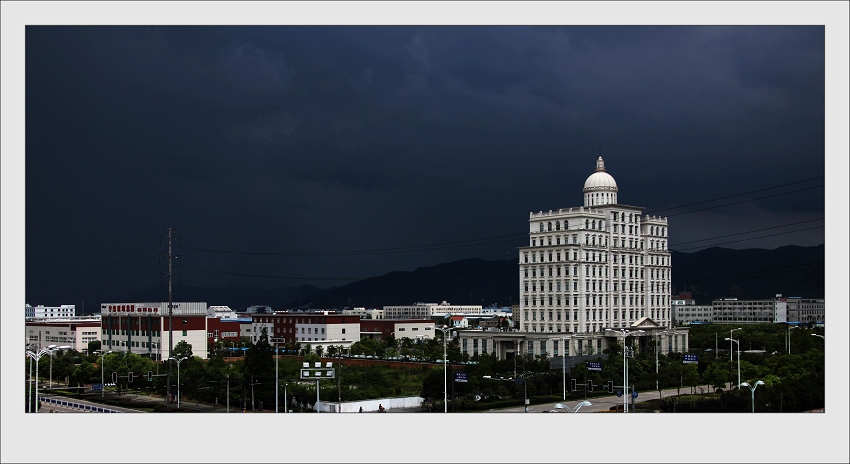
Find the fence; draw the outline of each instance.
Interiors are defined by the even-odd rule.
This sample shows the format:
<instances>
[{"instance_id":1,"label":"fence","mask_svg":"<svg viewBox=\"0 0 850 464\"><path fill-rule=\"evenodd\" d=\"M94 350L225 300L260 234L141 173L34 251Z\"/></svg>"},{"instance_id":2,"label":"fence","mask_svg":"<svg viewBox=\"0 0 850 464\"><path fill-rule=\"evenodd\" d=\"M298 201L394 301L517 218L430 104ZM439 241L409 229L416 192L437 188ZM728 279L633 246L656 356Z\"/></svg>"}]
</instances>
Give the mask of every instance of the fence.
<instances>
[{"instance_id":1,"label":"fence","mask_svg":"<svg viewBox=\"0 0 850 464\"><path fill-rule=\"evenodd\" d=\"M60 398L49 398L41 397L39 399L42 404L51 404L90 412L103 413L120 413L122 412L108 408L84 403L78 403Z\"/></svg>"}]
</instances>

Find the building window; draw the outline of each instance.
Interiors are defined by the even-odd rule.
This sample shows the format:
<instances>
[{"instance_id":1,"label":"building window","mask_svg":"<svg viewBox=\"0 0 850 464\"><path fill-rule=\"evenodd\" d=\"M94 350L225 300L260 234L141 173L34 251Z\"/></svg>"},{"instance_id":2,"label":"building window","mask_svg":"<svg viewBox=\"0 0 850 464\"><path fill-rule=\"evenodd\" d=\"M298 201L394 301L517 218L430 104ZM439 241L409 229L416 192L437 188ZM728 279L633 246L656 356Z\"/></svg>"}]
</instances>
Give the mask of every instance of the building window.
<instances>
[{"instance_id":1,"label":"building window","mask_svg":"<svg viewBox=\"0 0 850 464\"><path fill-rule=\"evenodd\" d=\"M185 336L183 337L187 336L187 330L183 330L182 332L182 336Z\"/></svg>"}]
</instances>

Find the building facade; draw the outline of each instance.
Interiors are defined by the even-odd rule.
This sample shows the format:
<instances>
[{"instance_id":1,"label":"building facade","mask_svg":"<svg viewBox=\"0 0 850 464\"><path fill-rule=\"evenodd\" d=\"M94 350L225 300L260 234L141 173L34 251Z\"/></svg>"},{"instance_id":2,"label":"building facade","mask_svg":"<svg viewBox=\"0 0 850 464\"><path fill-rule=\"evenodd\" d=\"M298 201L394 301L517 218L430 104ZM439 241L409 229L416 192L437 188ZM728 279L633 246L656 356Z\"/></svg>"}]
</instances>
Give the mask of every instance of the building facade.
<instances>
[{"instance_id":1,"label":"building facade","mask_svg":"<svg viewBox=\"0 0 850 464\"><path fill-rule=\"evenodd\" d=\"M325 351L329 345L340 346L347 349L351 344L360 340L360 317L356 315L335 314L326 311L315 313L281 313L252 315L251 334L251 342L256 344L265 329L269 343L310 345L312 349L321 345Z\"/></svg>"},{"instance_id":2,"label":"building facade","mask_svg":"<svg viewBox=\"0 0 850 464\"><path fill-rule=\"evenodd\" d=\"M519 248L520 307L517 315L521 332L602 333L605 328L627 328L646 316L661 325L669 325L672 321L670 303L671 259L667 246L668 234L667 219L640 215L643 208L618 203L618 188L612 176L605 171L604 161L599 157L596 170L584 183L584 206L529 214L529 246Z\"/></svg>"},{"instance_id":3,"label":"building facade","mask_svg":"<svg viewBox=\"0 0 850 464\"><path fill-rule=\"evenodd\" d=\"M529 244L519 248L519 304L513 307L513 317L518 326L517 332L458 331L461 350L473 357L475 353L492 352L501 360L519 354L548 357L598 354L614 343L623 344L622 334L628 331L625 343L640 349L652 349L656 341L669 352L687 351L688 328L672 329L671 292L671 257L668 247L668 222L666 218L642 215L643 208L619 203L617 182L606 171L603 159L598 157L595 172L586 179L583 190L583 206L530 213L528 221Z\"/></svg>"},{"instance_id":4,"label":"building facade","mask_svg":"<svg viewBox=\"0 0 850 464\"><path fill-rule=\"evenodd\" d=\"M54 318L59 319L76 317L75 305L46 306L42 305L32 306L26 303L25 308L25 317L30 318L49 319Z\"/></svg>"},{"instance_id":5,"label":"building facade","mask_svg":"<svg viewBox=\"0 0 850 464\"><path fill-rule=\"evenodd\" d=\"M672 324L685 325L697 323L702 323L709 324L713 323L713 305L697 305L690 293L682 293L672 298Z\"/></svg>"},{"instance_id":6,"label":"building facade","mask_svg":"<svg viewBox=\"0 0 850 464\"><path fill-rule=\"evenodd\" d=\"M100 340L101 328L101 321L100 317L85 316L87 317L50 318L29 318L25 323L27 349L37 351L50 345L69 346L71 350L87 353L89 342Z\"/></svg>"},{"instance_id":7,"label":"building facade","mask_svg":"<svg viewBox=\"0 0 850 464\"><path fill-rule=\"evenodd\" d=\"M406 306L384 306L384 319L430 319L436 316L441 317L448 315L455 314L477 315L482 313L482 305L453 305L445 301L438 303L431 303L419 302Z\"/></svg>"},{"instance_id":8,"label":"building facade","mask_svg":"<svg viewBox=\"0 0 850 464\"><path fill-rule=\"evenodd\" d=\"M104 350L127 351L158 360L164 360L169 357L170 347L184 341L192 346L193 356L208 358L208 322L206 302L173 302L170 316L167 302L153 302L149 303L101 303L101 338ZM169 321L173 321L173 327L169 325Z\"/></svg>"},{"instance_id":9,"label":"building facade","mask_svg":"<svg viewBox=\"0 0 850 464\"><path fill-rule=\"evenodd\" d=\"M778 293L773 299L748 300L740 300L736 298L725 298L712 301L713 317L713 323L720 324L749 324L772 323L790 323L821 324L825 322L825 300L821 298L784 297Z\"/></svg>"},{"instance_id":10,"label":"building facade","mask_svg":"<svg viewBox=\"0 0 850 464\"><path fill-rule=\"evenodd\" d=\"M370 309L359 307L361 308L346 309L342 310L342 314L351 315L355 315L360 316L361 320L368 319L384 319L384 311L381 309Z\"/></svg>"}]
</instances>

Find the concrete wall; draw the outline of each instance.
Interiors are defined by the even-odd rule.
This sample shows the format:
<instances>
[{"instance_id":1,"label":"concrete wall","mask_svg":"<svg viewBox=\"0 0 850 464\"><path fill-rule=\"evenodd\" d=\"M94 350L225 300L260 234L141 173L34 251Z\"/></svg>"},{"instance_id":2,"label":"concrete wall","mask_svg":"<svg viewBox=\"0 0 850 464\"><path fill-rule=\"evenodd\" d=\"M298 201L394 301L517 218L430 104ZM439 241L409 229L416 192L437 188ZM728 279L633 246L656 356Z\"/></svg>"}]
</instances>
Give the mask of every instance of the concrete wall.
<instances>
[{"instance_id":1,"label":"concrete wall","mask_svg":"<svg viewBox=\"0 0 850 464\"><path fill-rule=\"evenodd\" d=\"M337 412L337 406L341 407L341 412L351 412L358 413L361 406L365 412L373 412L378 411L379 405L383 405L385 409L410 408L420 407L423 401L423 397L400 397L398 398L388 398L341 403L321 401L319 403L319 412Z\"/></svg>"}]
</instances>

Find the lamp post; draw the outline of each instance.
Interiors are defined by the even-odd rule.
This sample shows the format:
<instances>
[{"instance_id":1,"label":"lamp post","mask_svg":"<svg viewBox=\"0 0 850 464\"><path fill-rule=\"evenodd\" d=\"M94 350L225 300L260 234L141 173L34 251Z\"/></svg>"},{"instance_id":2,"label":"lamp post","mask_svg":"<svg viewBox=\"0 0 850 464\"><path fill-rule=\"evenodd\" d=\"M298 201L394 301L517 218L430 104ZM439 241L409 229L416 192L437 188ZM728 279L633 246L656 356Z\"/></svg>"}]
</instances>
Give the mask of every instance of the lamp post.
<instances>
[{"instance_id":1,"label":"lamp post","mask_svg":"<svg viewBox=\"0 0 850 464\"><path fill-rule=\"evenodd\" d=\"M624 387L624 413L628 413L628 399L629 395L628 380L628 355L627 357L628 348L626 345L626 338L633 332L625 329L604 329L607 331L615 333L623 338L623 350L624 372L623 389ZM644 330L638 330L633 333L644 333Z\"/></svg>"},{"instance_id":2,"label":"lamp post","mask_svg":"<svg viewBox=\"0 0 850 464\"><path fill-rule=\"evenodd\" d=\"M445 325L436 329L443 332L444 348L444 413L447 413L447 339L446 341L447 334L450 329L451 328Z\"/></svg>"},{"instance_id":3,"label":"lamp post","mask_svg":"<svg viewBox=\"0 0 850 464\"><path fill-rule=\"evenodd\" d=\"M814 333L810 335L817 337L818 337L825 341L825 337L823 335L815 334Z\"/></svg>"},{"instance_id":4,"label":"lamp post","mask_svg":"<svg viewBox=\"0 0 850 464\"><path fill-rule=\"evenodd\" d=\"M741 385L740 378L740 346L739 341L741 340L730 339L732 338L727 338L725 339L730 341L730 345L731 347L731 342L735 342L737 348L738 348L737 352L738 364L738 383L739 387Z\"/></svg>"},{"instance_id":5,"label":"lamp post","mask_svg":"<svg viewBox=\"0 0 850 464\"><path fill-rule=\"evenodd\" d=\"M765 384L761 380L757 380L753 386L746 382L740 383L739 386L744 386L748 387L751 391L752 412L754 413L754 392L756 388L760 385L764 385Z\"/></svg>"},{"instance_id":6,"label":"lamp post","mask_svg":"<svg viewBox=\"0 0 850 464\"><path fill-rule=\"evenodd\" d=\"M665 330L661 332L655 332L655 354L656 386L656 390L660 391L659 388L659 383L658 379L659 373L659 361L658 357L659 345L658 338L660 334L666 334L668 330Z\"/></svg>"},{"instance_id":7,"label":"lamp post","mask_svg":"<svg viewBox=\"0 0 850 464\"><path fill-rule=\"evenodd\" d=\"M274 341L275 349L275 413L278 413L279 409L278 405L279 385L279 379L278 360L279 356L278 341L276 340Z\"/></svg>"},{"instance_id":8,"label":"lamp post","mask_svg":"<svg viewBox=\"0 0 850 464\"><path fill-rule=\"evenodd\" d=\"M180 363L189 358L184 356L180 358L169 357L168 359L169 361L174 360L177 364L178 371L177 380L177 408L180 409Z\"/></svg>"},{"instance_id":9,"label":"lamp post","mask_svg":"<svg viewBox=\"0 0 850 464\"><path fill-rule=\"evenodd\" d=\"M108 351L100 350L101 354L101 369L102 373L101 378L101 386L102 398L104 397L105 393L105 371L104 365L105 367L104 361L105 363L104 355L107 353L112 353L112 350Z\"/></svg>"},{"instance_id":10,"label":"lamp post","mask_svg":"<svg viewBox=\"0 0 850 464\"><path fill-rule=\"evenodd\" d=\"M576 405L574 409L572 409L568 406L564 404L559 403L554 406L554 409L562 409L568 411L566 412L574 413L578 412L579 409L584 406L590 406L593 404L588 401L582 401Z\"/></svg>"},{"instance_id":11,"label":"lamp post","mask_svg":"<svg viewBox=\"0 0 850 464\"><path fill-rule=\"evenodd\" d=\"M48 346L53 348L51 350L49 353L50 358L49 381L49 387L47 388L52 388L52 365L53 353L56 351L69 349L72 347L68 346L61 346L57 347L56 345L52 345Z\"/></svg>"},{"instance_id":12,"label":"lamp post","mask_svg":"<svg viewBox=\"0 0 850 464\"><path fill-rule=\"evenodd\" d=\"M36 362L35 391L35 407L30 411L38 412L39 408L38 391L38 380L39 360L45 355L46 355L52 351L59 349L55 345L51 345L36 352L28 350L26 351L26 355Z\"/></svg>"},{"instance_id":13,"label":"lamp post","mask_svg":"<svg viewBox=\"0 0 850 464\"><path fill-rule=\"evenodd\" d=\"M787 348L788 354L791 354L791 341L790 330L799 328L796 326L791 327L793 326L788 325L787 328Z\"/></svg>"},{"instance_id":14,"label":"lamp post","mask_svg":"<svg viewBox=\"0 0 850 464\"><path fill-rule=\"evenodd\" d=\"M566 386L565 365L565 361L567 350L568 337L563 337L564 344L564 348L562 354L562 364L563 386L563 398L566 402Z\"/></svg>"},{"instance_id":15,"label":"lamp post","mask_svg":"<svg viewBox=\"0 0 850 464\"><path fill-rule=\"evenodd\" d=\"M726 338L726 340L731 340L732 338L733 337L732 333L736 330L742 330L742 328L738 328L734 329L731 329L730 332L730 337L728 338ZM730 342L730 362L733 361L732 356L732 345L731 341Z\"/></svg>"}]
</instances>

